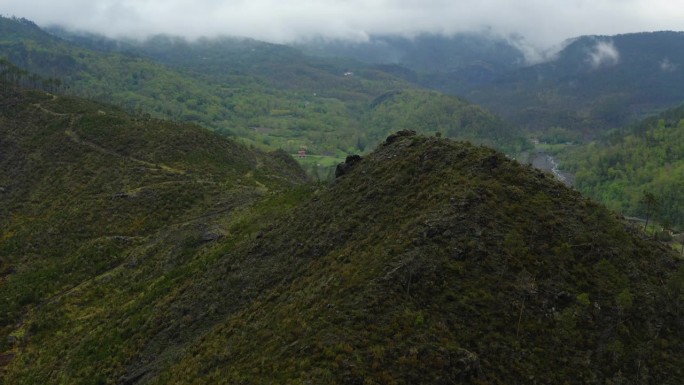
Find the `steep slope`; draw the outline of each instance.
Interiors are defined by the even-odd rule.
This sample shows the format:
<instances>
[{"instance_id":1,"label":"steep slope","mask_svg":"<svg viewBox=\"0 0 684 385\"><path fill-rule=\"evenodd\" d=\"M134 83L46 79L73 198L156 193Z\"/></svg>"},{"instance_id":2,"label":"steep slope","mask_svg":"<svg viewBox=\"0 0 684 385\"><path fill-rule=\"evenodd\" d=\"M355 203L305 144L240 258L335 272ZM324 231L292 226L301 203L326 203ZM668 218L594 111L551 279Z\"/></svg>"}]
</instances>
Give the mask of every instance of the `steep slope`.
<instances>
[{"instance_id":1,"label":"steep slope","mask_svg":"<svg viewBox=\"0 0 684 385\"><path fill-rule=\"evenodd\" d=\"M89 295L99 296L99 282L120 269L130 271L134 284L146 286L145 280L163 277L174 265L173 258L180 258L186 244L210 242L225 235L225 219L272 193L303 183L306 178L295 162L282 152L267 154L243 146L197 126L130 117L115 108L78 99L31 91L18 90L4 84L0 89L0 308L0 366L5 366L11 359L33 341L40 341L41 322L49 332L67 333L59 311L51 312L65 297L91 286L95 288ZM143 269L155 263L162 264L141 277ZM142 257L133 250L154 250ZM132 285L116 290L135 290ZM30 359L28 353L20 359Z\"/></svg>"},{"instance_id":2,"label":"steep slope","mask_svg":"<svg viewBox=\"0 0 684 385\"><path fill-rule=\"evenodd\" d=\"M252 305L208 334L168 373L153 383L206 383L441 384L464 383L491 384L532 383L679 383L682 373L683 341L681 312L684 271L667 247L645 240L602 207L559 184L549 176L520 165L491 150L438 139L400 135L394 137L298 209L288 218L263 234L249 247L247 258L256 261L284 259L302 268L283 271L278 286L260 295Z\"/></svg>"}]
</instances>

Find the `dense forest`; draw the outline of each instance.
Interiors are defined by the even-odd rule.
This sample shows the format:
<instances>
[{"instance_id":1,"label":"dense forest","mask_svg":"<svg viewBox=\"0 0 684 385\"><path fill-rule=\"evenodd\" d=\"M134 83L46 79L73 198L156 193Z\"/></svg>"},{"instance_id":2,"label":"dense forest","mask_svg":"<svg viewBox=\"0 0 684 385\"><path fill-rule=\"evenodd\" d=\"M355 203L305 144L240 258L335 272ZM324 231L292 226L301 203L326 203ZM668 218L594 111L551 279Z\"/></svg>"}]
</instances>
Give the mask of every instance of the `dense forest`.
<instances>
[{"instance_id":1,"label":"dense forest","mask_svg":"<svg viewBox=\"0 0 684 385\"><path fill-rule=\"evenodd\" d=\"M525 66L526 60L524 53L509 40L491 33L481 32L479 33L463 33L450 36L426 33L411 37L388 35L371 35L366 42L315 39L293 45L311 55L336 58L342 60L353 58L363 62L377 65L389 70L394 66L397 74L418 83L434 88L457 90L457 95L466 89L488 83L505 73Z\"/></svg>"},{"instance_id":2,"label":"dense forest","mask_svg":"<svg viewBox=\"0 0 684 385\"><path fill-rule=\"evenodd\" d=\"M64 92L63 84L59 78L46 78L26 70L15 65L7 59L0 57L0 81L4 84L20 87L39 89L51 92Z\"/></svg>"},{"instance_id":3,"label":"dense forest","mask_svg":"<svg viewBox=\"0 0 684 385\"><path fill-rule=\"evenodd\" d=\"M673 226L680 230L684 224L684 135L684 107L678 107L642 121L623 130L616 130L606 135L601 141L574 148L563 156L564 167L576 174L577 188L588 195L606 203L610 207L625 214L644 218L651 214L655 214L655 218L667 227ZM647 194L651 194L657 199L657 205L653 208L644 203Z\"/></svg>"}]
</instances>

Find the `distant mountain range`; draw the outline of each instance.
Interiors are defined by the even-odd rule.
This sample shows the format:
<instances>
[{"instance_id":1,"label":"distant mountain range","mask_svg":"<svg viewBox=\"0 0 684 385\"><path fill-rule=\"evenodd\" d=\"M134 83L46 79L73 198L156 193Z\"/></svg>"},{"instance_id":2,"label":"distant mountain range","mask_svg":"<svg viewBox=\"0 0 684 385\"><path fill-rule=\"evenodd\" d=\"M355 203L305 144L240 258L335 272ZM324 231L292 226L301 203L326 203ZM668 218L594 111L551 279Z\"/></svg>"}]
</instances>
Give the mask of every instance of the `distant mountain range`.
<instances>
[{"instance_id":1,"label":"distant mountain range","mask_svg":"<svg viewBox=\"0 0 684 385\"><path fill-rule=\"evenodd\" d=\"M212 85L230 83L250 84L249 89L261 86L260 94L268 93L264 86L298 94L278 96L306 104L314 93L341 100L344 104L361 102L357 97L363 96L361 105L348 106L345 115L353 117L354 122L336 121L336 127L355 125L365 118L358 113L376 97L383 93L416 85L463 97L490 109L508 121L509 125L537 132L559 127L576 131L589 138L606 129L624 126L645 116L679 104L684 98L684 92L678 85L684 78L684 33L676 32L639 33L613 36L586 36L567 41L563 49L543 63L528 65L522 46L514 41L487 34L464 34L447 37L436 35L420 35L413 38L390 36L372 36L368 42L312 41L290 47L237 38L202 39L192 43L176 37L158 36L143 42L131 40L115 40L93 35L76 34L54 27L51 32L80 47L110 55L126 54L130 65L133 57L144 58L182 72L181 76L194 79L195 87L182 87L189 90L209 81ZM227 131L235 119L211 116L206 101L209 97L194 94L181 97L198 103L166 106L169 102L140 100L135 105L165 116L184 116ZM5 18L5 41L14 36L15 45L20 32L26 35L21 38L47 42L51 37L35 28L11 26ZM11 61L40 73L34 63L22 62L27 55L16 51L4 53ZM242 126L283 125L283 120L264 122L249 116L242 116ZM59 68L78 55L53 53L50 63ZM293 110L292 103L275 100L267 103L278 107L271 110ZM299 143L316 147L310 137ZM249 137L249 130L238 129L240 136ZM325 119L314 118L315 124L325 125ZM139 73L142 62L138 59L134 65ZM362 82L343 77L346 72ZM106 96L106 90L98 90L95 95ZM354 143L347 143L339 149L352 147ZM249 113L265 115L271 111ZM364 135L350 134L358 140ZM88 80L88 89L96 83ZM118 81L130 91L136 91ZM381 133L374 142L387 133Z\"/></svg>"},{"instance_id":2,"label":"distant mountain range","mask_svg":"<svg viewBox=\"0 0 684 385\"><path fill-rule=\"evenodd\" d=\"M589 135L598 130L623 126L644 116L681 103L684 99L684 90L678 86L684 79L684 32L658 32L614 36L610 37L590 36L576 39L558 54L558 58L553 61L518 70L500 77L487 87L480 90L472 90L467 95L473 100L487 106L518 123L534 128L543 129L552 126L577 129Z\"/></svg>"},{"instance_id":3,"label":"distant mountain range","mask_svg":"<svg viewBox=\"0 0 684 385\"><path fill-rule=\"evenodd\" d=\"M344 41L314 41L294 45L309 54L327 57L352 58L366 63L386 65L399 65L427 77L426 81L438 74L451 74L456 77L461 76L463 80L472 85L487 83L501 74L525 66L525 58L523 52L507 40L490 35L473 33L455 35L450 37L426 34L410 38L395 36L372 36L368 42L356 43Z\"/></svg>"},{"instance_id":4,"label":"distant mountain range","mask_svg":"<svg viewBox=\"0 0 684 385\"><path fill-rule=\"evenodd\" d=\"M459 35L449 38L439 36L425 35L412 39L388 37L373 37L368 43L321 42L304 45L306 52L329 56L346 56L376 64L402 66L403 70L395 69L394 73L410 81L451 94L459 95L487 107L516 124L535 130L545 130L554 126L578 130L589 136L600 130L622 126L649 114L681 103L684 99L684 90L678 86L684 78L684 32L661 32L628 34L615 36L584 36L566 42L563 49L543 63L527 65L523 51L509 41L484 34L474 35Z\"/></svg>"}]
</instances>

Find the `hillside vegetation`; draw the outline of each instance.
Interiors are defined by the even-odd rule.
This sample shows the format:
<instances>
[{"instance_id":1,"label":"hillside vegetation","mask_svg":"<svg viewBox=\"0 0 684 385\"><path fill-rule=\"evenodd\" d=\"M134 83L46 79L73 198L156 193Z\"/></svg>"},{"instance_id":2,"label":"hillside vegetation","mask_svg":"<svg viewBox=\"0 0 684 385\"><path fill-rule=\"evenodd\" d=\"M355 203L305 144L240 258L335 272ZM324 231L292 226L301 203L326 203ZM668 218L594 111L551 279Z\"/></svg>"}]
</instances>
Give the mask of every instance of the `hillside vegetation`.
<instances>
[{"instance_id":1,"label":"hillside vegetation","mask_svg":"<svg viewBox=\"0 0 684 385\"><path fill-rule=\"evenodd\" d=\"M500 118L462 99L418 88L394 75L402 69L390 66L369 67L350 60L311 59L296 49L244 39L202 39L192 42L162 35L144 43L62 33L59 39L24 19L0 19L0 385L45 384L490 384L679 384L684 374L684 263L668 245L653 240L623 218L546 174L481 144L496 146L514 155L529 145ZM547 128L567 111L568 120L545 133L561 142L626 119L623 100L635 115L679 95L670 83L662 98L642 105L632 104L649 95L647 78L622 86L634 63L647 68L662 51L638 40L655 51L641 59L623 45L629 38L614 38L621 59L607 67L585 68L598 39L579 39L561 53L561 61L523 70L489 86L507 92L490 94L517 119L551 115L551 119L534 121ZM579 187L629 212L641 189L653 192L676 215L682 119L681 107L632 127L625 137L605 135L605 144L572 148ZM314 176L354 151L335 170L336 178L328 183L312 182L290 154L302 148L314 155L302 161ZM677 80L677 56L660 62L656 79ZM530 98L542 103L527 110L517 109ZM460 57L452 52L445 60L456 63ZM430 65L416 57L415 65Z\"/></svg>"},{"instance_id":2,"label":"hillside vegetation","mask_svg":"<svg viewBox=\"0 0 684 385\"><path fill-rule=\"evenodd\" d=\"M387 121L380 120L372 107L382 95L399 92L405 95L401 99L405 126L413 123L412 129L425 133L439 128L446 135L494 145L513 155L527 145L517 130L493 117L489 112L457 98L447 97L418 88L386 72L349 60L327 60L310 58L293 48L245 39L227 38L189 42L179 38L159 36L145 42L108 40L102 37L73 35L62 31L64 39L48 34L27 20L0 18L0 54L19 67L47 78L58 78L67 93L118 105L129 111L184 122L194 122L262 148L281 149L293 154L303 147L311 154L343 159L349 153L361 152L376 145L379 139L392 132ZM420 119L427 115L449 123L435 127ZM369 119L378 124L367 125ZM464 113L469 119L459 119Z\"/></svg>"},{"instance_id":3,"label":"hillside vegetation","mask_svg":"<svg viewBox=\"0 0 684 385\"><path fill-rule=\"evenodd\" d=\"M535 133L559 128L571 130L595 138L604 130L624 126L634 122L653 112L678 105L684 98L684 94L678 84L682 83L684 56L684 32L660 31L607 36L582 36L565 41L554 56L551 51L538 56L525 47L525 42L511 37L507 40L486 33L446 36L420 35L410 39L393 36L371 36L368 42L354 43L339 41L314 41L301 45L306 52L327 57L351 57L367 62L408 81L449 94L458 95L485 106L512 123L530 129Z\"/></svg>"},{"instance_id":4,"label":"hillside vegetation","mask_svg":"<svg viewBox=\"0 0 684 385\"><path fill-rule=\"evenodd\" d=\"M610 207L630 215L644 217L650 214L655 214L655 220L681 228L684 224L684 144L684 107L678 107L642 121L623 130L617 130L597 141L585 146L575 148L564 155L564 167L576 174L576 186L584 193L605 203ZM658 201L658 208L652 213L647 213L651 209L642 203L645 193L652 193Z\"/></svg>"},{"instance_id":5,"label":"hillside vegetation","mask_svg":"<svg viewBox=\"0 0 684 385\"><path fill-rule=\"evenodd\" d=\"M266 154L240 145L198 127L129 116L111 107L68 97L3 89L0 107L3 152L0 158L1 211L0 360L3 384L135 384L202 383L441 384L576 383L677 384L683 371L684 275L679 259L665 246L645 239L606 210L543 174L485 147L404 132L391 136L365 159L351 158L338 179L329 185L305 184L301 169L281 152Z\"/></svg>"},{"instance_id":6,"label":"hillside vegetation","mask_svg":"<svg viewBox=\"0 0 684 385\"><path fill-rule=\"evenodd\" d=\"M97 349L115 361L131 358L114 340L96 339L82 328L93 331L113 325L89 323L91 318L104 322L96 316L115 310L135 313L131 331L153 311L139 312L149 300L140 289L154 286L162 291L151 294L154 299L171 288L175 269L190 269L183 262L188 250L227 235L227 230L217 218L232 218L262 198L305 182L305 174L290 157L281 152L268 154L248 148L197 126L130 117L118 109L78 99L53 95L37 91L20 91L4 85L0 90L0 259L0 366L28 364L33 378L41 378L41 369L52 370L62 359L40 365L32 361L32 349L70 352L72 359L66 359L91 381L97 382L97 368L89 368L88 360L99 360ZM127 304L107 302L97 309L85 305L89 300L103 297L103 284L115 272L123 272L137 283L113 288L111 292L127 292ZM72 335L68 347L58 344L54 339ZM79 297L80 304L65 304L74 295ZM58 370L61 377L70 378L68 373ZM117 366L109 360L110 371ZM12 384L11 375L5 383Z\"/></svg>"},{"instance_id":7,"label":"hillside vegetation","mask_svg":"<svg viewBox=\"0 0 684 385\"><path fill-rule=\"evenodd\" d=\"M246 250L248 260L285 260L297 269L280 270L282 280L239 313L214 329L154 383L254 383L393 384L628 383L678 383L682 368L682 285L683 269L665 246L643 240L606 210L540 173L509 160L489 149L432 138L396 135L328 187L318 191L283 222L277 223L259 237Z\"/></svg>"}]
</instances>

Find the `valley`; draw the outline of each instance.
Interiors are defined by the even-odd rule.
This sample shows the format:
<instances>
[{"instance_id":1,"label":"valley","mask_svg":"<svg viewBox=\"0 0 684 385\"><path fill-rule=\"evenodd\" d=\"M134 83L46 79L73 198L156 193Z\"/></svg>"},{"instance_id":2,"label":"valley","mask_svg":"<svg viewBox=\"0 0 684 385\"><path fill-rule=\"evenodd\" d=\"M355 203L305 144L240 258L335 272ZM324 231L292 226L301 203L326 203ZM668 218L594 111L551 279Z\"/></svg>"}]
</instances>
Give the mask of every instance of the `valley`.
<instances>
[{"instance_id":1,"label":"valley","mask_svg":"<svg viewBox=\"0 0 684 385\"><path fill-rule=\"evenodd\" d=\"M555 176L559 181L570 187L574 186L573 185L574 179L574 175L564 171L561 171L559 167L559 163L558 159L553 156L541 151L537 151L530 162L534 167L548 172Z\"/></svg>"}]
</instances>

